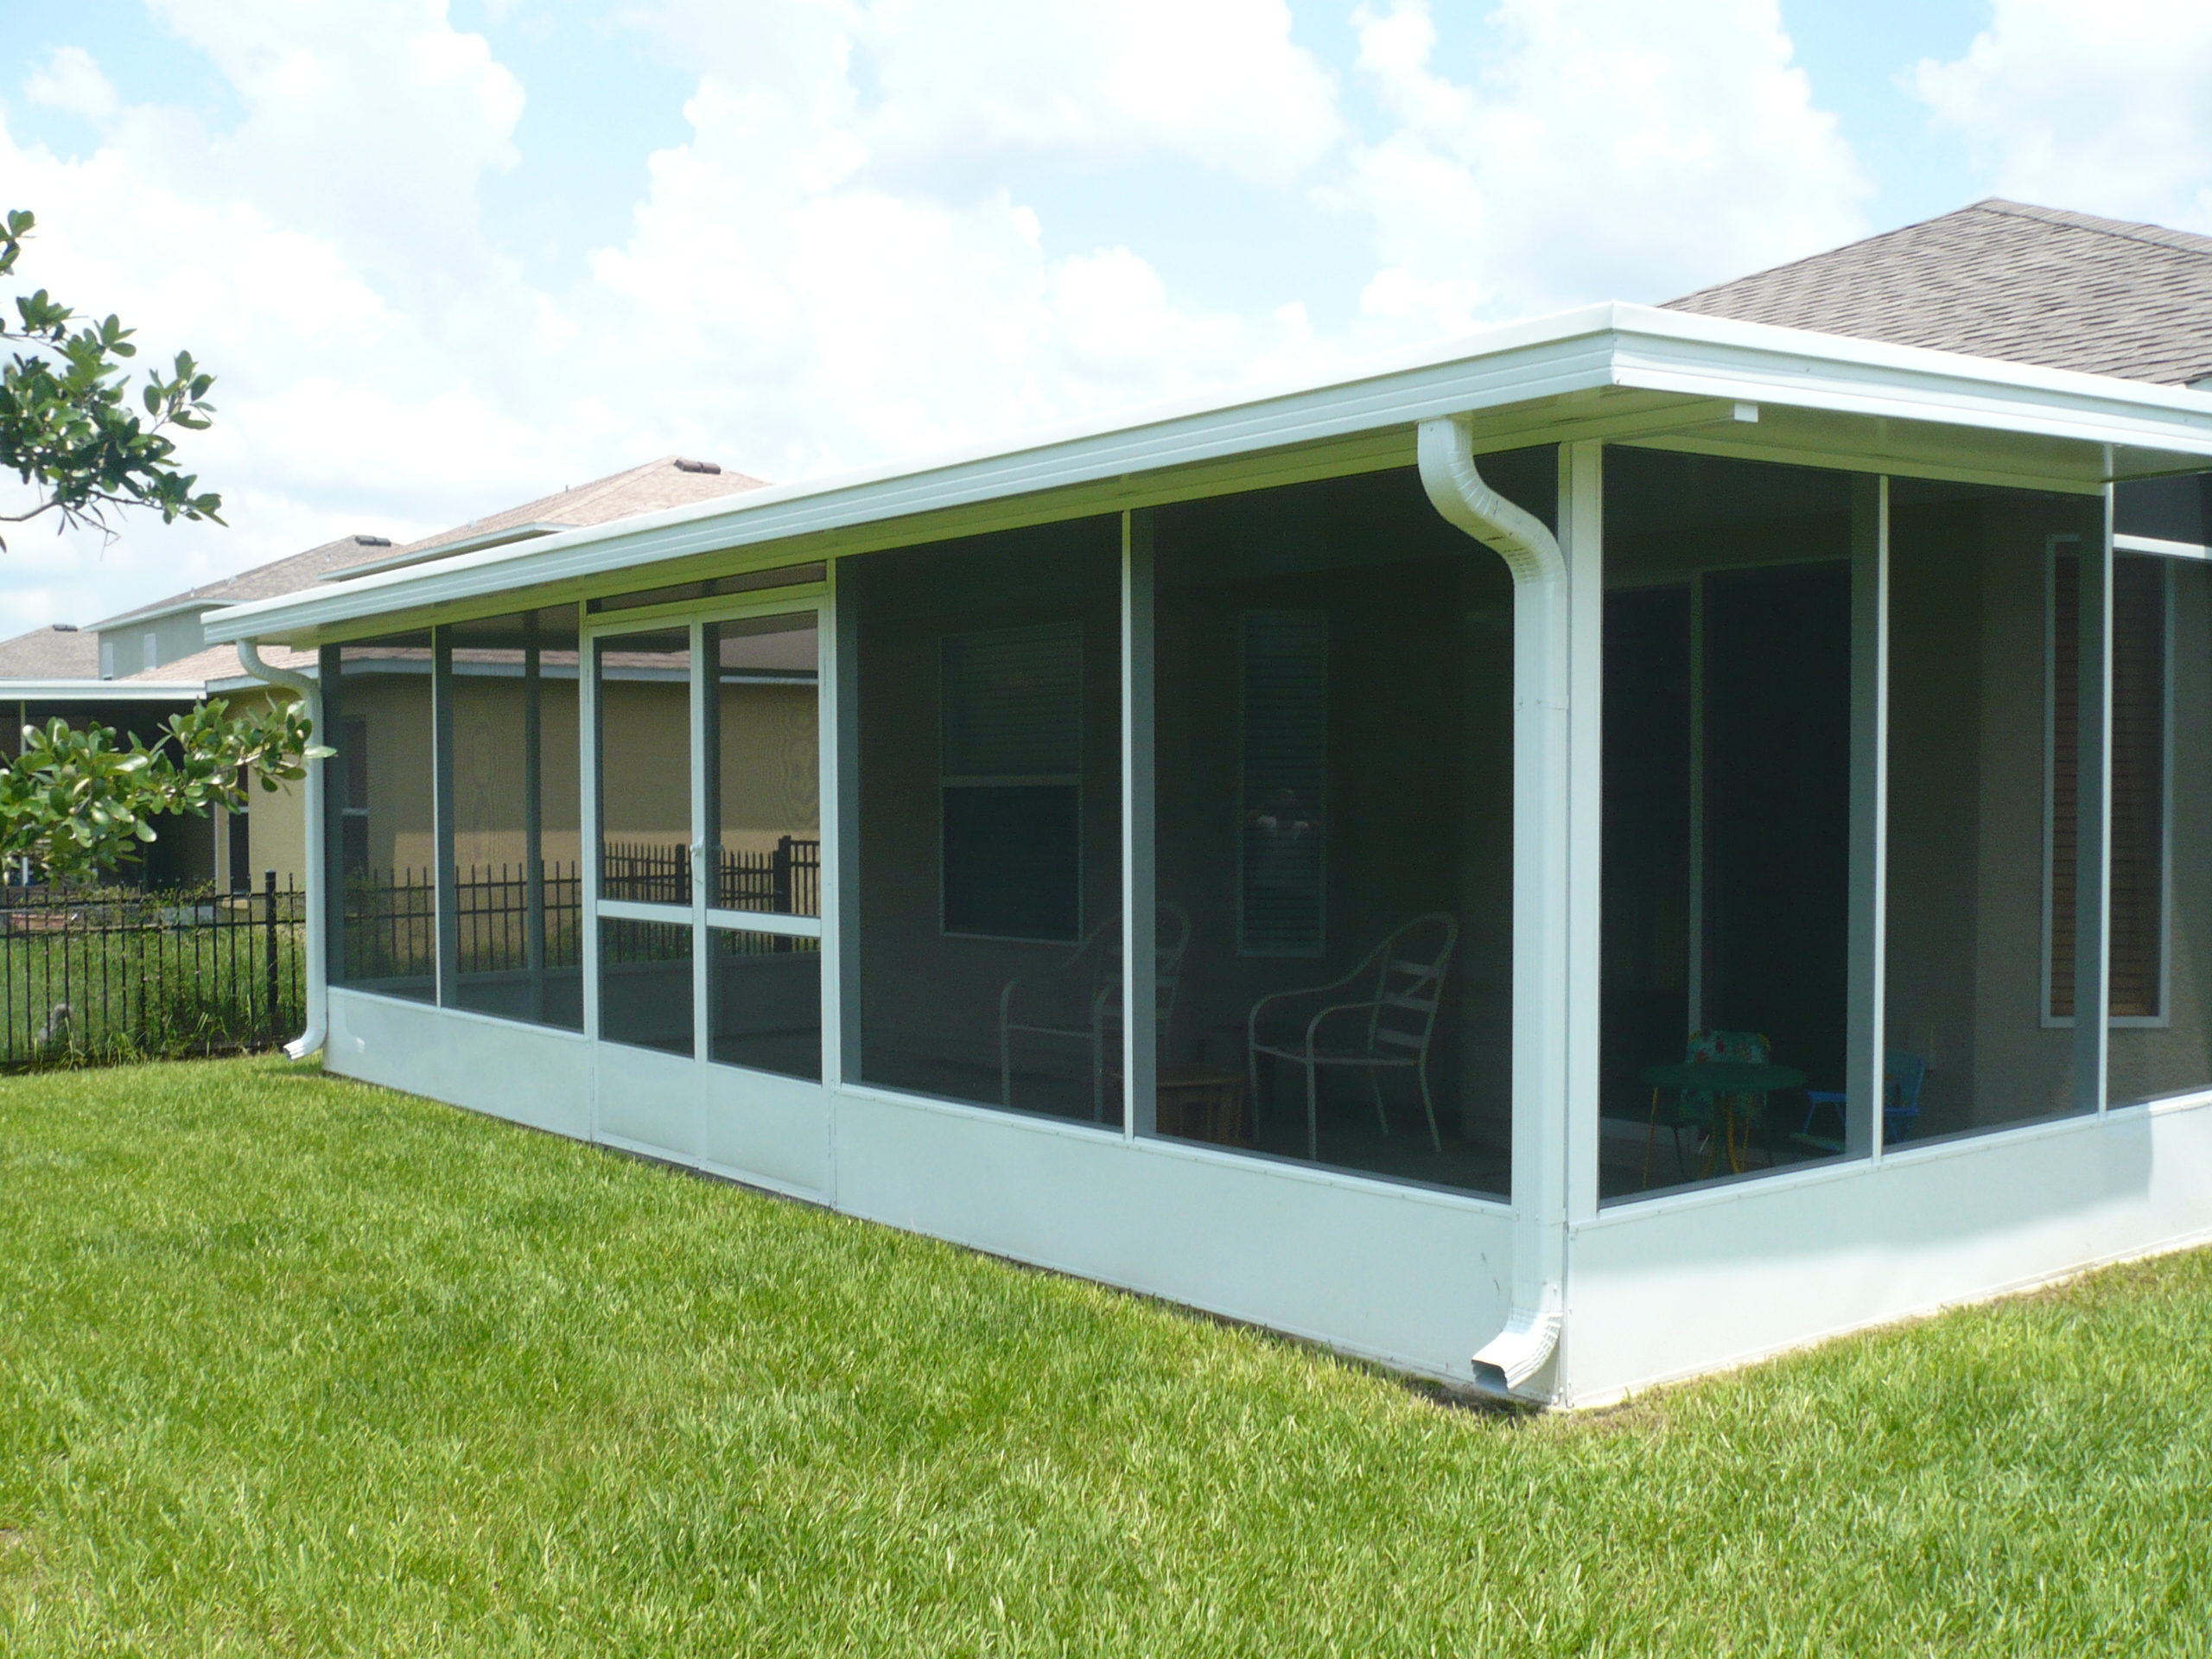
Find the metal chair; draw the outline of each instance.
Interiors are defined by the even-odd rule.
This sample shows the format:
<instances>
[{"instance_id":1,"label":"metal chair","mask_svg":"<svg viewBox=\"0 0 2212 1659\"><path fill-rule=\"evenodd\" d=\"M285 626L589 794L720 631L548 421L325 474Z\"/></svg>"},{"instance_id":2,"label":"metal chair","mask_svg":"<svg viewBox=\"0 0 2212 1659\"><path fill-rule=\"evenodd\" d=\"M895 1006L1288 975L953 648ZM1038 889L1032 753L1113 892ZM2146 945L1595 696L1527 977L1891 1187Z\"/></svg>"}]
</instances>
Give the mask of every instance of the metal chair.
<instances>
[{"instance_id":1,"label":"metal chair","mask_svg":"<svg viewBox=\"0 0 2212 1659\"><path fill-rule=\"evenodd\" d=\"M1103 1122L1106 1077L1113 1069L1110 1038L1122 1027L1122 923L1118 912L1095 926L1060 963L1041 974L1009 978L1001 988L998 1015L1002 1106L1012 1107L1013 1048L1016 1036L1089 1046L1095 1122ZM1155 1037L1158 1051L1165 1053L1192 927L1187 912L1165 900L1157 906L1155 942Z\"/></svg>"},{"instance_id":2,"label":"metal chair","mask_svg":"<svg viewBox=\"0 0 2212 1659\"><path fill-rule=\"evenodd\" d=\"M1275 993L1254 1003L1247 1020L1249 1082L1256 1115L1259 1090L1259 1058L1262 1054L1300 1064L1306 1077L1309 1159L1318 1160L1318 1075L1329 1067L1365 1070L1381 1132L1389 1135L1379 1077L1384 1070L1412 1070L1418 1080L1433 1147L1442 1149L1427 1070L1445 980L1459 931L1455 917L1439 911L1419 917L1396 929L1347 974L1326 984ZM1262 1042L1260 1027L1270 1010L1300 999L1320 999L1322 1005L1306 1019L1301 1033L1287 1041ZM1327 1001L1338 993L1356 988L1364 990L1356 1000ZM1334 1032L1350 1029L1335 1042L1325 1042L1325 1024Z\"/></svg>"}]
</instances>

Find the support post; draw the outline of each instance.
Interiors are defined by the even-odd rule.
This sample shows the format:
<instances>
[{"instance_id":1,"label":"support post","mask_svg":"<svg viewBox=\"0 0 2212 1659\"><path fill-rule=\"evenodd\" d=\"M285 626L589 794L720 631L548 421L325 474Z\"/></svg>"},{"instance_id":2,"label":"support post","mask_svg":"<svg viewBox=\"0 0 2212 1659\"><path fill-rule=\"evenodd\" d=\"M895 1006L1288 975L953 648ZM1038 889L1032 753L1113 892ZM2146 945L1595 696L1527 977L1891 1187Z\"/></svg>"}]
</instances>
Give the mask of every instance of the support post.
<instances>
[{"instance_id":1,"label":"support post","mask_svg":"<svg viewBox=\"0 0 2212 1659\"><path fill-rule=\"evenodd\" d=\"M433 628L432 711L434 784L433 787L435 880L435 1001L439 1006L454 1006L458 995L459 939L457 874L455 865L454 732L452 650L448 629Z\"/></svg>"},{"instance_id":2,"label":"support post","mask_svg":"<svg viewBox=\"0 0 2212 1659\"><path fill-rule=\"evenodd\" d=\"M1850 825L1847 890L1847 963L1845 1155L1855 1158L1873 1154L1880 1143L1881 1103L1885 1084L1885 1054L1889 534L1889 480L1885 475L1853 477L1851 511Z\"/></svg>"},{"instance_id":3,"label":"support post","mask_svg":"<svg viewBox=\"0 0 2212 1659\"><path fill-rule=\"evenodd\" d=\"M1122 514L1121 666L1122 862L1124 1120L1124 1135L1150 1136L1157 1131L1158 976L1154 801L1154 513L1139 508Z\"/></svg>"},{"instance_id":4,"label":"support post","mask_svg":"<svg viewBox=\"0 0 2212 1659\"><path fill-rule=\"evenodd\" d=\"M861 826L859 723L861 686L860 617L848 561L831 560L828 572L832 639L823 718L823 742L832 789L824 804L823 868L824 924L824 1018L836 1023L824 1033L825 1059L836 1066L836 1083L863 1080L862 1053L860 909Z\"/></svg>"},{"instance_id":5,"label":"support post","mask_svg":"<svg viewBox=\"0 0 2212 1659\"><path fill-rule=\"evenodd\" d=\"M532 611L524 623L524 901L529 1019L534 1023L543 1023L546 1016L546 926L543 837L543 731L542 658L537 613Z\"/></svg>"},{"instance_id":6,"label":"support post","mask_svg":"<svg viewBox=\"0 0 2212 1659\"><path fill-rule=\"evenodd\" d=\"M1553 994L1564 999L1564 1107L1562 1132L1564 1211L1553 1227L1564 1257L1566 1227L1597 1216L1601 1135L1599 1063L1601 1016L1603 810L1603 445L1589 442L1560 446L1559 521L1567 589L1566 732L1567 776L1563 840L1567 952L1562 982Z\"/></svg>"},{"instance_id":7,"label":"support post","mask_svg":"<svg viewBox=\"0 0 2212 1659\"><path fill-rule=\"evenodd\" d=\"M279 979L276 873L272 869L264 872L265 1006L268 1033L273 1039L282 1034L279 1015Z\"/></svg>"},{"instance_id":8,"label":"support post","mask_svg":"<svg viewBox=\"0 0 2212 1659\"><path fill-rule=\"evenodd\" d=\"M2113 571L2113 486L2104 489L2099 531L2082 537L2079 556L2079 628L2076 915L2074 1013L2074 1107L2078 1113L2096 1114L2104 1109L2109 1029L2108 948L2111 710L2111 620Z\"/></svg>"}]
</instances>

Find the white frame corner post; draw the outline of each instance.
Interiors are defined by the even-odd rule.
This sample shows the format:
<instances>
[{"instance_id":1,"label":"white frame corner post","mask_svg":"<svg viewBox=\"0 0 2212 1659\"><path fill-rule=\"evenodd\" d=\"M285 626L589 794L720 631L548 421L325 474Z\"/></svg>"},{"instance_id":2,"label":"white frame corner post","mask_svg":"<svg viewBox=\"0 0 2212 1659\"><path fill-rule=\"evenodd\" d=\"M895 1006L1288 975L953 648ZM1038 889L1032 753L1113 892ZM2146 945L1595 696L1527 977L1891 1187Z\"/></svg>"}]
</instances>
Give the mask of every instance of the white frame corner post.
<instances>
[{"instance_id":1,"label":"white frame corner post","mask_svg":"<svg viewBox=\"0 0 2212 1659\"><path fill-rule=\"evenodd\" d=\"M2104 1111L2109 1050L2109 908L2112 654L2114 488L2107 482L2101 495L2101 533L2082 538L2079 552L2079 625L2076 906L2074 996L2074 1110L2089 1116Z\"/></svg>"},{"instance_id":2,"label":"white frame corner post","mask_svg":"<svg viewBox=\"0 0 2212 1659\"><path fill-rule=\"evenodd\" d=\"M1123 965L1124 1137L1151 1136L1157 1131L1158 977L1154 803L1154 517L1151 509L1136 509L1122 514L1122 889Z\"/></svg>"},{"instance_id":3,"label":"white frame corner post","mask_svg":"<svg viewBox=\"0 0 2212 1659\"><path fill-rule=\"evenodd\" d=\"M1852 479L1851 532L1850 770L1845 1155L1851 1158L1878 1156L1882 1142L1881 1104L1885 1087L1885 991L1890 481L1885 475L1858 474Z\"/></svg>"}]
</instances>

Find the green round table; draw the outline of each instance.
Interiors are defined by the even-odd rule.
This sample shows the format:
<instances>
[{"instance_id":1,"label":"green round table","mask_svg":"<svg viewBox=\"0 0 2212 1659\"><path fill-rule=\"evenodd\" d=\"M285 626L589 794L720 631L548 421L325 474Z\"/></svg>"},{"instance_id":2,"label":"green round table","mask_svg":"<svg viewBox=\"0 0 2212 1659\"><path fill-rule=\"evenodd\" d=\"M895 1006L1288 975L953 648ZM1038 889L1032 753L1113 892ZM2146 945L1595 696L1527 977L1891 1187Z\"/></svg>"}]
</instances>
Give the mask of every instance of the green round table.
<instances>
[{"instance_id":1,"label":"green round table","mask_svg":"<svg viewBox=\"0 0 2212 1659\"><path fill-rule=\"evenodd\" d=\"M1714 1060L1656 1065L1644 1070L1642 1079L1653 1089L1651 1129L1655 1134L1659 1094L1665 1090L1706 1093L1718 1096L1722 1121L1714 1124L1719 1141L1709 1152L1707 1173L1711 1174L1720 1143L1726 1146L1732 1173L1743 1172L1743 1150L1747 1150L1751 1128L1757 1114L1747 1109L1744 1116L1745 1147L1737 1145L1737 1098L1766 1096L1771 1092L1802 1088L1808 1078L1801 1069L1772 1064Z\"/></svg>"}]
</instances>

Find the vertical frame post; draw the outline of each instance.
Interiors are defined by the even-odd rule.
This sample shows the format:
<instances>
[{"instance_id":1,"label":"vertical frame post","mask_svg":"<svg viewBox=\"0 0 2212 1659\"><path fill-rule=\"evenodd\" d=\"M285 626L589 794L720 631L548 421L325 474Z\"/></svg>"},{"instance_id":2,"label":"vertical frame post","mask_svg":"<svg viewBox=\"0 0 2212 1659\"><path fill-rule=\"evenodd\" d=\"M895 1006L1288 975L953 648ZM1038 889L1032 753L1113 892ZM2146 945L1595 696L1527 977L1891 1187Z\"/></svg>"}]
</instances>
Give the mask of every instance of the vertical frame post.
<instances>
[{"instance_id":1,"label":"vertical frame post","mask_svg":"<svg viewBox=\"0 0 2212 1659\"><path fill-rule=\"evenodd\" d=\"M342 646L325 645L319 650L317 675L321 696L322 730L316 734L320 741L342 750L334 760L312 763L306 788L322 790L321 848L308 849L310 856L320 856L323 863L320 897L324 906L325 944L323 975L326 984L344 983L347 947L344 930L347 876L344 849L345 811L353 757L342 751L345 730L342 714L343 679Z\"/></svg>"},{"instance_id":2,"label":"vertical frame post","mask_svg":"<svg viewBox=\"0 0 2212 1659\"><path fill-rule=\"evenodd\" d=\"M1850 812L1847 893L1847 963L1845 1152L1850 1158L1879 1154L1885 1075L1885 938L1888 695L1889 478L1860 474L1852 480L1851 530Z\"/></svg>"},{"instance_id":3,"label":"vertical frame post","mask_svg":"<svg viewBox=\"0 0 2212 1659\"><path fill-rule=\"evenodd\" d=\"M861 633L859 611L849 591L849 574L845 560L831 560L828 567L830 646L823 737L825 768L823 885L825 1001L835 1004L824 1009L825 1072L834 1085L862 1078L860 820L863 809L860 797Z\"/></svg>"},{"instance_id":4,"label":"vertical frame post","mask_svg":"<svg viewBox=\"0 0 2212 1659\"><path fill-rule=\"evenodd\" d=\"M601 891L600 755L602 719L598 690L600 643L588 631L589 617L580 613L578 752L579 777L581 909L582 991L586 1035L596 1042L600 1036L601 942L597 908ZM594 1140L598 1135L597 1095L594 1081L591 1129Z\"/></svg>"},{"instance_id":5,"label":"vertical frame post","mask_svg":"<svg viewBox=\"0 0 2212 1659\"><path fill-rule=\"evenodd\" d=\"M1124 1135L1150 1136L1156 1132L1158 975L1154 807L1154 512L1148 508L1122 513L1121 651L1122 889L1123 962Z\"/></svg>"},{"instance_id":6,"label":"vertical frame post","mask_svg":"<svg viewBox=\"0 0 2212 1659\"><path fill-rule=\"evenodd\" d=\"M1565 1212L1560 1226L1592 1218L1598 1213L1599 1189L1603 789L1603 645L1604 634L1603 445L1585 443L1560 446L1560 539L1567 566L1567 789L1564 996L1566 1000L1564 1088Z\"/></svg>"},{"instance_id":7,"label":"vertical frame post","mask_svg":"<svg viewBox=\"0 0 2212 1659\"><path fill-rule=\"evenodd\" d=\"M2107 483L2102 496L2100 533L2082 537L2079 556L2079 703L2076 907L2074 1010L2075 1109L2085 1114L2104 1110L2109 1034L2109 920L2111 696L2111 623L2113 572L2113 486Z\"/></svg>"},{"instance_id":8,"label":"vertical frame post","mask_svg":"<svg viewBox=\"0 0 2212 1659\"><path fill-rule=\"evenodd\" d=\"M710 953L705 916L719 883L719 663L709 664L709 651L719 658L719 629L715 625L692 622L688 628L690 671L688 689L691 751L688 758L691 799L690 831L690 879L695 1065L704 1066L709 1049Z\"/></svg>"},{"instance_id":9,"label":"vertical frame post","mask_svg":"<svg viewBox=\"0 0 2212 1659\"><path fill-rule=\"evenodd\" d=\"M1706 583L1703 571L1694 571L1690 577L1689 666L1689 758L1688 804L1689 836L1686 981L1687 1036L1705 1027L1704 984L1707 956L1704 925L1706 904L1706 781L1705 632Z\"/></svg>"},{"instance_id":10,"label":"vertical frame post","mask_svg":"<svg viewBox=\"0 0 2212 1659\"><path fill-rule=\"evenodd\" d=\"M529 1018L534 1024L545 1022L546 930L543 838L543 722L542 661L537 612L531 611L524 623L524 914Z\"/></svg>"},{"instance_id":11,"label":"vertical frame post","mask_svg":"<svg viewBox=\"0 0 2212 1659\"><path fill-rule=\"evenodd\" d=\"M453 666L449 630L442 626L432 629L432 697L434 809L435 999L438 1007L454 1006L458 995L459 933L457 875L455 866Z\"/></svg>"}]
</instances>

